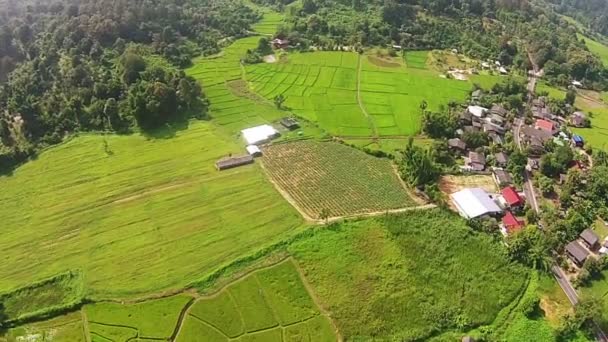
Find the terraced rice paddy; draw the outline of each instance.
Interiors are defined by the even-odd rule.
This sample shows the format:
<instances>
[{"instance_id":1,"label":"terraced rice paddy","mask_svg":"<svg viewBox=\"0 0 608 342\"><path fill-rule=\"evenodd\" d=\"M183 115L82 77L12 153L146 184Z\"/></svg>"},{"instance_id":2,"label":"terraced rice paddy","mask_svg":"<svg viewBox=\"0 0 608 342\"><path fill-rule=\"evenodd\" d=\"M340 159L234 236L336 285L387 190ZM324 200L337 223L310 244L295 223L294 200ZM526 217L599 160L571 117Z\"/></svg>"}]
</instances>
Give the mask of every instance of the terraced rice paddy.
<instances>
[{"instance_id":1,"label":"terraced rice paddy","mask_svg":"<svg viewBox=\"0 0 608 342\"><path fill-rule=\"evenodd\" d=\"M290 198L295 205L309 217L318 219L324 209L332 217L382 211L412 206L416 204L402 185L390 162L385 159L376 158L346 146L334 143L321 143L309 141L295 143L277 144L265 148L263 164L273 182Z\"/></svg>"},{"instance_id":2,"label":"terraced rice paddy","mask_svg":"<svg viewBox=\"0 0 608 342\"><path fill-rule=\"evenodd\" d=\"M287 97L285 105L298 115L318 124L322 128L334 135L352 137L410 135L419 133L421 112L420 105L423 100L428 102L428 109L435 110L452 100L461 101L465 99L473 83L440 78L437 72L425 69L423 59L419 56L415 60L416 68L401 65L381 66L378 62L351 52L317 52L313 53L292 53L287 56L287 61L275 64L259 64L247 66L246 76L253 90L266 99L271 99L280 93Z\"/></svg>"}]
</instances>

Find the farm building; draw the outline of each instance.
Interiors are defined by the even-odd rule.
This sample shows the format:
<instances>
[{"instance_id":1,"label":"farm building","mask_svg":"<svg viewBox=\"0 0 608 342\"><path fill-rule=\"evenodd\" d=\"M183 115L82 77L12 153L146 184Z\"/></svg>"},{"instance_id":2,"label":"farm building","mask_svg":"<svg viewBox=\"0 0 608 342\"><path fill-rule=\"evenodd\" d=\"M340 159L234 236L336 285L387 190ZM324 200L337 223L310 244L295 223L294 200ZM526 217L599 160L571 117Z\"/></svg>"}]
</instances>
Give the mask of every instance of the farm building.
<instances>
[{"instance_id":1,"label":"farm building","mask_svg":"<svg viewBox=\"0 0 608 342\"><path fill-rule=\"evenodd\" d=\"M572 144L575 146L580 147L584 146L584 140L581 135L574 134L572 137Z\"/></svg>"},{"instance_id":2,"label":"farm building","mask_svg":"<svg viewBox=\"0 0 608 342\"><path fill-rule=\"evenodd\" d=\"M510 211L506 211L506 215L502 218L502 222L507 234L511 234L523 228L524 224L522 221L517 219L514 214Z\"/></svg>"},{"instance_id":3,"label":"farm building","mask_svg":"<svg viewBox=\"0 0 608 342\"><path fill-rule=\"evenodd\" d=\"M285 39L278 38L274 38L271 43L275 49L280 49L287 48L289 45L289 40Z\"/></svg>"},{"instance_id":4,"label":"farm building","mask_svg":"<svg viewBox=\"0 0 608 342\"><path fill-rule=\"evenodd\" d=\"M496 169L494 170L493 171L493 178L498 187L501 187L506 186L512 184L512 178L510 174L506 171L502 169Z\"/></svg>"},{"instance_id":5,"label":"farm building","mask_svg":"<svg viewBox=\"0 0 608 342\"><path fill-rule=\"evenodd\" d=\"M452 202L458 210L460 215L468 219L486 216L491 216L503 212L486 191L480 188L467 188L450 195Z\"/></svg>"},{"instance_id":6,"label":"farm building","mask_svg":"<svg viewBox=\"0 0 608 342\"><path fill-rule=\"evenodd\" d=\"M496 163L496 165L502 167L506 167L509 159L507 154L503 152L499 152L494 155Z\"/></svg>"},{"instance_id":7,"label":"farm building","mask_svg":"<svg viewBox=\"0 0 608 342\"><path fill-rule=\"evenodd\" d=\"M480 89L476 89L476 90L472 92L471 97L472 100L475 101L479 101L480 99L483 95L483 91Z\"/></svg>"},{"instance_id":8,"label":"farm building","mask_svg":"<svg viewBox=\"0 0 608 342\"><path fill-rule=\"evenodd\" d=\"M506 204L507 205L512 208L519 207L523 206L524 202L524 201L514 187L510 186L509 186L502 189L501 192Z\"/></svg>"},{"instance_id":9,"label":"farm building","mask_svg":"<svg viewBox=\"0 0 608 342\"><path fill-rule=\"evenodd\" d=\"M280 119L280 124L286 128L290 130L293 130L299 128L299 123L293 118L287 117Z\"/></svg>"},{"instance_id":10,"label":"farm building","mask_svg":"<svg viewBox=\"0 0 608 342\"><path fill-rule=\"evenodd\" d=\"M486 164L486 160L484 154L482 153L475 152L471 151L465 161L465 165L470 167L472 170L477 171L483 171L485 168Z\"/></svg>"},{"instance_id":11,"label":"farm building","mask_svg":"<svg viewBox=\"0 0 608 342\"><path fill-rule=\"evenodd\" d=\"M566 247L566 253L569 258L579 267L583 265L590 253L584 248L576 241L571 241L573 242L568 243Z\"/></svg>"},{"instance_id":12,"label":"farm building","mask_svg":"<svg viewBox=\"0 0 608 342\"><path fill-rule=\"evenodd\" d=\"M265 143L278 136L279 134L277 130L273 127L269 125L265 124L266 125L262 125L253 127L242 130L241 133L248 145L255 145Z\"/></svg>"},{"instance_id":13,"label":"farm building","mask_svg":"<svg viewBox=\"0 0 608 342\"><path fill-rule=\"evenodd\" d=\"M468 107L467 110L471 115L476 117L479 118L483 118L488 110L489 109L479 106L474 105Z\"/></svg>"},{"instance_id":14,"label":"farm building","mask_svg":"<svg viewBox=\"0 0 608 342\"><path fill-rule=\"evenodd\" d=\"M594 232L590 229L585 229L580 235L580 237L584 244L591 250L593 250L597 248L599 244L599 238L595 232Z\"/></svg>"},{"instance_id":15,"label":"farm building","mask_svg":"<svg viewBox=\"0 0 608 342\"><path fill-rule=\"evenodd\" d=\"M216 167L219 171L228 169L244 165L250 164L254 162L253 156L249 155L243 155L245 156L229 157L221 159L216 162Z\"/></svg>"},{"instance_id":16,"label":"farm building","mask_svg":"<svg viewBox=\"0 0 608 342\"><path fill-rule=\"evenodd\" d=\"M452 149L461 152L465 152L466 150L466 143L460 139L458 138L448 139L448 147Z\"/></svg>"},{"instance_id":17,"label":"farm building","mask_svg":"<svg viewBox=\"0 0 608 342\"><path fill-rule=\"evenodd\" d=\"M257 157L262 155L262 152L258 146L254 145L249 145L245 147L247 148L246 149L250 156Z\"/></svg>"}]
</instances>

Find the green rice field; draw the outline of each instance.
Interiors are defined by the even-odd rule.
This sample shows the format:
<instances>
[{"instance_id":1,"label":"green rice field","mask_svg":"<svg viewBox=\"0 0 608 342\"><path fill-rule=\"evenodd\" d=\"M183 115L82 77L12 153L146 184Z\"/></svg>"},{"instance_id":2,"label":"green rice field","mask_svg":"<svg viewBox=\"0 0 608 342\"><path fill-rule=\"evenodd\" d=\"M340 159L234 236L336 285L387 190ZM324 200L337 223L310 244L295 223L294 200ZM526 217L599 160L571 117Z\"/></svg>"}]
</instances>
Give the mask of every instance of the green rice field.
<instances>
[{"instance_id":1,"label":"green rice field","mask_svg":"<svg viewBox=\"0 0 608 342\"><path fill-rule=\"evenodd\" d=\"M400 181L389 160L373 157L353 148L335 143L322 143L309 141L270 145L264 149L263 165L269 176L296 204L309 217L319 219L322 211L327 210L329 216L344 216L402 208L416 205Z\"/></svg>"},{"instance_id":2,"label":"green rice field","mask_svg":"<svg viewBox=\"0 0 608 342\"><path fill-rule=\"evenodd\" d=\"M210 123L197 122L169 139L147 139L143 136L91 135L81 136L40 154L37 159L18 168L12 175L1 177L0 211L6 229L0 236L4 261L0 265L0 289L6 291L69 270L82 270L86 295L96 297L140 295L170 288L180 288L237 259L303 228L303 220L271 185L257 164L220 172L215 169L214 161L226 155L244 153L242 143L227 136ZM111 154L106 154L102 145L106 138Z\"/></svg>"},{"instance_id":3,"label":"green rice field","mask_svg":"<svg viewBox=\"0 0 608 342\"><path fill-rule=\"evenodd\" d=\"M287 98L285 105L298 115L316 123L331 134L341 136L371 136L377 134L381 136L411 135L419 132L421 115L420 104L423 100L427 101L429 109L435 110L453 100L463 102L470 90L473 83L440 78L437 72L426 69L424 58L419 51L413 58L415 67L409 67L399 64L388 66L382 66L366 57L350 52L289 53L287 60L272 64L259 64L246 66L246 76L254 92L267 99L271 99L281 93Z\"/></svg>"}]
</instances>

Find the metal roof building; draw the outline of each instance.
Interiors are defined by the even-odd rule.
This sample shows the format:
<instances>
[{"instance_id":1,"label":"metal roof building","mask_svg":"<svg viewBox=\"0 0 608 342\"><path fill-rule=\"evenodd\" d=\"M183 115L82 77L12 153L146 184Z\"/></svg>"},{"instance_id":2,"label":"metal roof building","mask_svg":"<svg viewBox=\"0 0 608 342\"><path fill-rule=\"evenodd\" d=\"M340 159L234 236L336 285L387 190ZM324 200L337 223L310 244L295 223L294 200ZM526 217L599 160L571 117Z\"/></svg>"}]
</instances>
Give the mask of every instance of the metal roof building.
<instances>
[{"instance_id":1,"label":"metal roof building","mask_svg":"<svg viewBox=\"0 0 608 342\"><path fill-rule=\"evenodd\" d=\"M266 125L262 125L253 127L241 130L241 133L248 145L255 145L267 142L271 139L275 137L279 134L277 130L273 127L269 125L265 124Z\"/></svg>"},{"instance_id":2,"label":"metal roof building","mask_svg":"<svg viewBox=\"0 0 608 342\"><path fill-rule=\"evenodd\" d=\"M450 195L451 200L459 212L461 216L470 219L488 215L494 215L502 212L499 206L498 206L486 191L480 188L467 188Z\"/></svg>"}]
</instances>

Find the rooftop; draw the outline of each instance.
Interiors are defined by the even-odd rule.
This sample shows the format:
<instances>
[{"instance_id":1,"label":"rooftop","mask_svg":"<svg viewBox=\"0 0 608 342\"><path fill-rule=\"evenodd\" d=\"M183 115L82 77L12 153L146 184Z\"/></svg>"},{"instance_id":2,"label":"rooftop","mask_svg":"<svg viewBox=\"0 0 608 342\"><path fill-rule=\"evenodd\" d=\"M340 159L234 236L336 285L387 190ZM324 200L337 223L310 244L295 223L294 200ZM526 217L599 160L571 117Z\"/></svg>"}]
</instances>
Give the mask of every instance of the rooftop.
<instances>
[{"instance_id":1,"label":"rooftop","mask_svg":"<svg viewBox=\"0 0 608 342\"><path fill-rule=\"evenodd\" d=\"M512 182L512 178L508 172L504 170L500 169L496 169L495 171L494 169L494 174L499 184L504 185L511 184Z\"/></svg>"},{"instance_id":2,"label":"rooftop","mask_svg":"<svg viewBox=\"0 0 608 342\"><path fill-rule=\"evenodd\" d=\"M276 136L278 132L275 128L269 125L265 124L266 125L262 125L253 127L241 130L241 133L248 145L255 145L266 142L270 139Z\"/></svg>"},{"instance_id":3,"label":"rooftop","mask_svg":"<svg viewBox=\"0 0 608 342\"><path fill-rule=\"evenodd\" d=\"M474 105L468 107L467 110L469 112L474 116L479 117L477 118L482 118L488 110L489 109L479 106Z\"/></svg>"},{"instance_id":4,"label":"rooftop","mask_svg":"<svg viewBox=\"0 0 608 342\"><path fill-rule=\"evenodd\" d=\"M582 239L588 244L592 246L597 244L599 242L599 238L595 232L590 229L585 229L580 235L581 239Z\"/></svg>"},{"instance_id":5,"label":"rooftop","mask_svg":"<svg viewBox=\"0 0 608 342\"><path fill-rule=\"evenodd\" d=\"M502 164L506 164L508 162L508 158L509 159L507 154L503 152L500 152L495 154L495 159L498 163Z\"/></svg>"},{"instance_id":6,"label":"rooftop","mask_svg":"<svg viewBox=\"0 0 608 342\"><path fill-rule=\"evenodd\" d=\"M519 230L524 226L523 222L519 220L509 211L507 211L505 215L502 219L502 221L506 228L509 233L512 233Z\"/></svg>"},{"instance_id":7,"label":"rooftop","mask_svg":"<svg viewBox=\"0 0 608 342\"><path fill-rule=\"evenodd\" d=\"M461 215L469 219L479 217L488 214L500 213L502 211L486 191L480 188L467 188L450 195L451 200L458 209Z\"/></svg>"},{"instance_id":8,"label":"rooftop","mask_svg":"<svg viewBox=\"0 0 608 342\"><path fill-rule=\"evenodd\" d=\"M554 128L554 124L551 122L547 120L539 119L537 119L535 124L536 128L538 128L547 131L552 132Z\"/></svg>"},{"instance_id":9,"label":"rooftop","mask_svg":"<svg viewBox=\"0 0 608 342\"><path fill-rule=\"evenodd\" d=\"M566 251L579 263L583 263L585 261L589 254L589 252L584 248L576 241L571 241L573 242L568 243L566 247Z\"/></svg>"},{"instance_id":10,"label":"rooftop","mask_svg":"<svg viewBox=\"0 0 608 342\"><path fill-rule=\"evenodd\" d=\"M505 200L509 205L510 206L518 206L524 203L522 199L516 190L511 186L502 188L501 193Z\"/></svg>"},{"instance_id":11,"label":"rooftop","mask_svg":"<svg viewBox=\"0 0 608 342\"><path fill-rule=\"evenodd\" d=\"M471 163L483 164L484 165L486 164L486 160L484 155L481 153L471 151L468 156L470 160Z\"/></svg>"}]
</instances>

